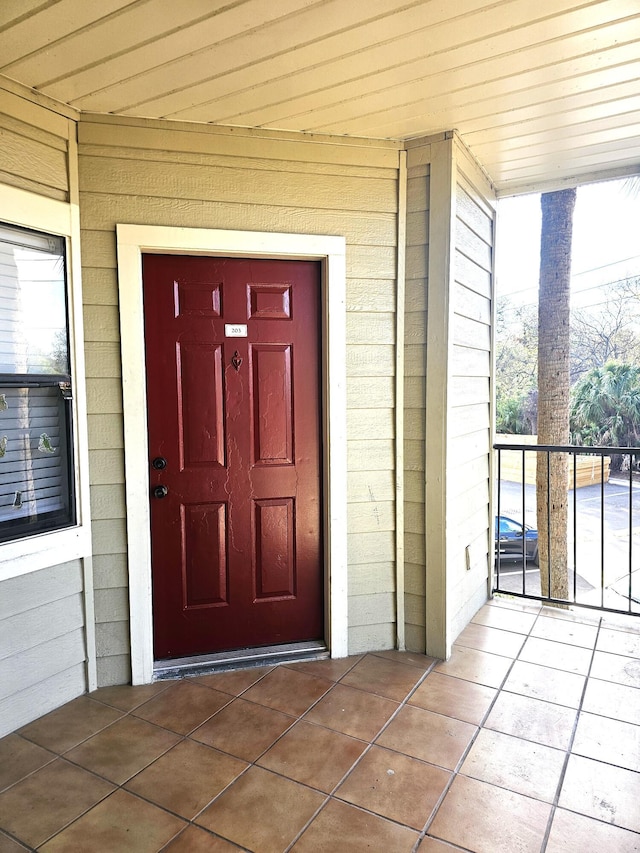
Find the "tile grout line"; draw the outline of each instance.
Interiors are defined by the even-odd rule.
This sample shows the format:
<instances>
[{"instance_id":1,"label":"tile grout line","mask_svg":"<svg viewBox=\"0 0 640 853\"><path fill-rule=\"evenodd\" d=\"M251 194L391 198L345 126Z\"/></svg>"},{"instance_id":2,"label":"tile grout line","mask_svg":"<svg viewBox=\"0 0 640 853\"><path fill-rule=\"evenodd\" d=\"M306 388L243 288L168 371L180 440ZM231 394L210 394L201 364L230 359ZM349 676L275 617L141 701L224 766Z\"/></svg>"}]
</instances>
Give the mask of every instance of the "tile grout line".
<instances>
[{"instance_id":1,"label":"tile grout line","mask_svg":"<svg viewBox=\"0 0 640 853\"><path fill-rule=\"evenodd\" d=\"M248 772L251 767L256 766L255 762L260 758L277 742L313 707L333 688L331 687L309 706L303 714L295 717L289 714L284 714L292 719L291 724L276 740L251 762L247 762L247 767L243 769L241 773L232 780L195 815L189 819L172 811L164 806L149 799L143 795L129 791L125 786L131 779L151 766L169 752L180 744L188 740L192 741L191 735L202 725L214 717L221 711L226 708L250 689L264 679L275 668L273 666L237 695L229 694L229 700L219 709L200 723L187 733L182 734L169 729L165 726L161 726L137 716L134 712L149 702L151 702L159 696L165 694L173 686L186 681L189 683L189 679L184 677L177 679L172 683L168 680L167 688L158 692L158 694L128 710L124 710L116 707L107 705L107 703L100 703L108 707L113 708L121 713L120 717L102 728L98 730L63 752L57 752L48 764L52 763L55 759L60 759L73 766L90 773L114 786L114 790L104 796L81 814L75 817L45 840L50 841L90 811L117 791L122 790L129 795L137 797L155 807L178 818L186 823L185 829L189 826L195 826L207 832L215 837L225 838L222 836L218 836L200 825L195 823L195 819L213 803L217 799L236 781ZM66 753L89 740L96 735L105 731L116 723L126 718L130 717L141 722L147 723L175 735L179 735L179 740L174 744L166 749L138 771L121 783L117 783L101 774L75 763L71 759L66 757ZM349 672L363 659L364 654L340 677L342 678ZM329 679L324 679L334 687L337 682L333 682ZM198 685L212 690L208 685ZM221 753L227 754L224 750L220 750ZM28 737L23 739L28 741ZM258 705L260 703L252 703ZM175 836L170 841L174 840ZM283 667L287 665L282 664Z\"/></svg>"},{"instance_id":2,"label":"tile grout line","mask_svg":"<svg viewBox=\"0 0 640 853\"><path fill-rule=\"evenodd\" d=\"M332 685L320 696L299 716L295 716L279 711L283 715L291 718L292 722L277 738L251 761L246 762L247 766L219 792L213 797L194 815L188 821L188 825L195 826L208 832L216 837L220 837L226 840L224 836L219 836L199 824L195 823L196 819L230 788L239 779L248 773L251 768L257 767L285 779L290 778L267 768L263 768L256 763L299 722L303 719L306 714L313 708L338 684L340 680L334 681L323 676L312 676L315 678L321 678ZM199 727L215 717L219 712L228 707L237 699L241 698L253 687L259 683L278 667L291 668L285 663L272 666L252 684L243 689L240 693L231 696L230 701L184 736L183 740L192 740L191 736ZM304 785L310 789L320 793L325 794L326 799L318 808L302 831L304 831L324 807L330 798L325 792L321 792L309 785ZM344 678L367 654L359 655L357 660L340 676L340 679ZM271 710L277 710L245 698L244 701L249 702L254 705ZM218 750L222 753L237 758L224 750ZM154 805L160 808L164 807L149 800ZM213 749L218 749L207 744L202 744ZM184 816L180 815L175 815L184 820ZM294 840L294 842L299 838L300 832ZM194 739L195 743L204 743ZM176 814L167 809L165 810L172 814Z\"/></svg>"},{"instance_id":3,"label":"tile grout line","mask_svg":"<svg viewBox=\"0 0 640 853\"><path fill-rule=\"evenodd\" d=\"M223 837L197 824L193 824L197 815L188 820L182 815L178 815L170 810L139 794L133 794L124 787L129 781L145 769L153 764L181 743L188 740L192 740L192 735L198 728L209 720L213 718L222 710L232 704L235 699L242 698L245 693L252 687L261 682L275 668L271 667L268 671L264 673L252 684L236 695L230 694L227 702L220 708L193 728L192 730L184 734L179 733L137 716L135 712L145 705L162 695L165 691L160 691L157 695L143 702L129 710L124 710L108 704L99 699L94 700L120 713L120 717L112 722L93 733L86 738L75 744L63 753L57 753L45 747L40 747L51 754L52 758L39 768L27 774L20 781L27 778L38 770L52 763L56 758L60 758L67 763L77 767L105 780L115 786L114 790L101 799L87 810L88 812L117 790L122 790L147 802L162 810L179 818L185 825L167 844L171 843L176 837L186 830L187 826L194 825L206 832L214 837ZM156 726L179 737L178 741L153 759L149 764L139 770L121 784L118 784L101 776L93 771L89 771L80 765L76 765L73 761L65 757L66 753L113 725L128 716L141 722L146 722L151 725ZM378 739L397 716L403 708L405 708L411 698L437 666L440 661L432 660L427 669L423 671L421 676L410 690L406 694L389 718L373 737L370 741L363 740L361 741L367 745L361 754L338 782L331 792L325 795L325 799L318 808L312 817L293 840L287 849L291 848L318 815L335 796L336 791L344 781L353 771L357 764L361 761ZM276 743L298 722L303 721L307 714L320 702L329 694L334 687L341 683L344 678L369 654L382 660L386 659L384 655L376 655L376 653L366 653L358 657L358 658L340 677L338 680L328 679L323 676L318 676L322 679L327 681L330 685L326 691L320 696L304 711L298 716L291 716L292 723L284 732L252 762L248 762L248 766L223 789L205 805L198 815L220 796L239 778L245 773ZM435 807L427 824L420 835L419 841L426 835L427 829L432 822L443 801L444 797L449 790L463 763L485 724L487 719L500 695L503 693L506 682L522 652L522 647L516 656L512 661L508 670L501 684L498 688L495 696L484 715L479 725L477 730L464 753L453 772L449 783ZM598 629L595 642L591 652L591 660L588 673L585 679L571 737L570 743L565 755L565 760L563 768L549 820L544 841L545 847L548 840L553 817L559 798L571 750L576 734L580 714L582 709L595 655L598 639L600 635L600 631L603 626L603 620L601 616L598 623ZM371 811L363 807L352 804L355 808L368 814L376 815L394 824L412 829L415 829L400 822ZM526 638L522 645L523 648L526 640L531 637L540 616L544 614L540 607L528 633L524 635ZM86 811L75 818L51 836L53 838L81 817L85 815ZM358 687L351 688L368 695L378 695L369 690L364 690ZM26 742L39 746L35 741L31 741L28 737L19 734L18 736ZM404 668L412 665L399 661L396 663ZM274 771L270 771L288 780L290 778ZM329 728L317 723L310 722L310 724L318 726L322 728ZM173 683L179 683L183 681L190 681L192 680L182 678ZM310 785L304 785L312 790L319 791ZM198 684L207 689L210 685ZM561 643L563 641L554 639L553 642ZM282 664L283 668L289 668L286 664ZM8 790L14 785L10 785L4 790ZM171 683L168 683L167 688L172 687ZM210 689L216 689L212 685ZM2 830L5 834L7 830ZM211 745L204 744L206 747ZM290 716L288 713L284 716ZM253 703L259 705L261 703ZM319 792L323 794L326 792Z\"/></svg>"},{"instance_id":4,"label":"tile grout line","mask_svg":"<svg viewBox=\"0 0 640 853\"><path fill-rule=\"evenodd\" d=\"M577 711L574 723L567 747L557 787L551 807L547 824L541 848L540 853L545 853L548 843L553 823L558 806L561 793L564 783L569 761L571 757L585 697L592 671L596 651L602 625L602 617L599 617L596 635L593 647L591 653L591 658L581 694Z\"/></svg>"},{"instance_id":5,"label":"tile grout line","mask_svg":"<svg viewBox=\"0 0 640 853\"><path fill-rule=\"evenodd\" d=\"M363 741L367 744L361 755L357 758L351 766L339 780L318 809L285 849L284 853L288 853L304 833L318 816L327 806L332 799L337 799L341 802L347 802L334 797L337 790L371 750L377 740L406 705L408 701L419 687L433 670L438 663L438 659L433 659L422 675L410 690L406 693L405 697L399 704L393 713L377 732L372 739L367 742ZM350 803L347 804L363 812L383 819L402 827L413 828L392 819L376 813L356 804ZM359 688L352 688L367 694L376 696L381 695ZM352 668L343 674L337 684L341 683L341 680L358 664L354 664ZM314 707L324 697L320 697L308 710L305 714ZM397 662L399 665L411 667L412 666L401 662ZM375 653L366 653L361 660L364 660L367 654L375 656ZM390 660L382 656L377 656L384 660Z\"/></svg>"},{"instance_id":6,"label":"tile grout line","mask_svg":"<svg viewBox=\"0 0 640 853\"><path fill-rule=\"evenodd\" d=\"M430 827L434 821L441 806L452 787L454 782L460 774L460 770L484 727L486 722L501 694L515 664L518 660L527 640L532 636L532 632L543 609L540 607L528 632L522 635L525 639L519 651L512 661L507 672L496 691L495 695L470 741L453 771L450 779L429 816L416 844L413 849L413 853L417 851L428 832ZM444 839L438 839L445 843L452 843Z\"/></svg>"},{"instance_id":7,"label":"tile grout line","mask_svg":"<svg viewBox=\"0 0 640 853\"><path fill-rule=\"evenodd\" d=\"M3 835L20 845L29 853L37 853L36 849L26 843L13 834L8 830L3 828L1 831ZM1 841L1 835L0 838Z\"/></svg>"},{"instance_id":8,"label":"tile grout line","mask_svg":"<svg viewBox=\"0 0 640 853\"><path fill-rule=\"evenodd\" d=\"M297 724L308 711L324 698L338 682L334 681L330 687L299 716L295 716L279 711L278 712L290 718L292 722L277 738L251 761L240 760L244 761L247 765L238 775L231 780L194 815L188 821L188 826L194 826L224 840L231 841L224 836L219 836L201 825L194 822L201 815L234 784L254 767L258 767L286 779L289 778L256 764L257 762ZM230 706L235 700L240 699L253 687L258 684L272 672L279 667L287 668L287 663L271 665L267 672L263 673L256 681L244 688L240 693L231 696L230 701L209 717L204 720L182 738L185 740L189 740L220 752L231 757L238 758L232 754L195 739L191 737L195 731L214 717L221 711ZM270 710L277 710L245 698L243 701L248 702L256 706ZM344 673L342 677L352 670L362 658L360 658ZM324 807L324 802L314 814L311 820L315 819L318 812ZM158 807L165 808L156 803L152 803ZM184 816L178 815L181 819L185 820ZM325 679L330 683L332 679ZM208 689L217 689L213 686ZM183 680L189 676L179 679ZM172 814L170 810L164 809ZM201 685L207 687L210 685Z\"/></svg>"},{"instance_id":9,"label":"tile grout line","mask_svg":"<svg viewBox=\"0 0 640 853\"><path fill-rule=\"evenodd\" d=\"M125 786L129 781L141 772L149 767L181 743L187 740L191 740L191 735L202 725L208 720L213 718L217 713L230 705L235 699L240 698L252 687L264 679L275 668L272 667L254 682L237 695L229 694L229 701L219 709L196 726L190 731L184 734L181 734L165 727L156 724L137 716L136 712L146 704L151 702L166 692L165 690L160 691L157 695L139 704L128 710L109 705L104 702L100 703L121 713L120 717L98 730L63 752L51 753L53 757L47 764L51 763L59 758L71 765L102 779L110 784L115 786L113 791L106 795L81 814L77 816L54 833L49 840L68 828L74 822L82 817L89 811L118 790L123 790L127 793L140 798L161 809L166 812L175 816L184 821L189 825L194 825L195 818L199 815L207 808L231 786L235 781L246 773L252 766L256 766L256 762L298 722L304 718L308 712L318 704L331 690L334 687L365 658L367 653L361 656L341 675L339 680L335 681L327 679L333 685L314 702L299 716L295 717L291 717L292 721L291 725L268 747L258 756L252 762L248 762L247 767L233 780L232 780L195 815L190 819L186 819L183 815L179 815L140 794L132 794ZM174 744L166 749L145 766L121 783L117 783L92 770L89 770L81 765L77 764L70 759L66 757L67 753L88 740L106 730L117 723L126 718L127 717L156 726L170 733L179 735L180 739ZM439 661L433 659L427 668L420 677L411 690L408 691L403 700L399 703L398 707L373 738L367 745L363 752L327 796L325 801L320 807L309 822L310 823L314 820L317 815L326 805L334 795L337 789L369 751L374 743L386 729L400 712L407 704L409 700L437 665ZM182 683L186 679L183 678L175 680L174 684ZM307 824L292 843L294 843L308 826ZM173 685L170 682L166 688L167 692ZM399 661L397 663L403 666L411 666ZM385 656L380 656L372 655L384 660ZM373 691L366 691L362 690L363 693L370 693ZM24 740L30 742L28 738L24 737ZM368 812L367 808L360 810ZM402 825L397 822L392 820L392 822ZM209 685L199 685L205 687ZM353 689L360 690L360 688L354 688ZM281 778L290 778L284 776ZM102 701L98 699L94 701Z\"/></svg>"},{"instance_id":10,"label":"tile grout line","mask_svg":"<svg viewBox=\"0 0 640 853\"><path fill-rule=\"evenodd\" d=\"M159 726L156 724L137 716L134 712L149 702L153 701L160 696L164 694L174 686L186 680L182 677L172 682L168 680L167 687L150 698L128 710L109 705L109 704L98 699L93 700L99 702L104 706L120 712L121 716L111 722L62 752L58 751L52 753L54 757L50 761L23 777L5 790L8 790L15 785L32 775L43 767L48 765L59 759L72 766L89 773L96 777L116 787L107 794L80 814L75 817L42 842L45 843L50 841L78 820L85 816L87 813L113 795L117 791L121 790L130 795L137 797L146 802L186 822L186 826L193 825L193 819L188 819L141 795L132 792L124 787L127 783L137 775L148 768L165 755L180 744L189 739L191 734L200 726L195 727L190 732L183 734L174 731L164 726ZM102 733L127 717L149 724L175 735L178 735L179 739L176 743L164 750L151 761L129 777L122 783L118 783L93 770L90 770L67 757L67 753L86 742L95 736ZM221 710L229 706L238 697L231 694L228 701L217 711L204 720L198 725L201 725ZM26 741L41 746L23 735L18 735ZM261 681L268 673L265 673L253 683ZM248 768L247 766L237 778L244 774ZM212 802L214 798L204 807L206 808ZM90 694L83 694L90 697ZM229 787L230 783L223 790ZM169 841L174 840L175 836Z\"/></svg>"}]
</instances>

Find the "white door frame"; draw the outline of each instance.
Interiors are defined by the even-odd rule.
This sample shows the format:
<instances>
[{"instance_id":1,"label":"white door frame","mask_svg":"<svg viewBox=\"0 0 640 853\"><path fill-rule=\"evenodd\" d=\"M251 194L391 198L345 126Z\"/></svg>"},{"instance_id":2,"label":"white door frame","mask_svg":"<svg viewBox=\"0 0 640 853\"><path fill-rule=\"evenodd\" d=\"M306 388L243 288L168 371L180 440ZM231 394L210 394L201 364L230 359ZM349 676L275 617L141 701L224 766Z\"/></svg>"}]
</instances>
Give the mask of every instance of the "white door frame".
<instances>
[{"instance_id":1,"label":"white door frame","mask_svg":"<svg viewBox=\"0 0 640 853\"><path fill-rule=\"evenodd\" d=\"M149 484L142 274L142 252L236 257L319 260L322 264L322 337L323 389L325 608L326 641L332 657L342 657L348 654L346 476L346 366L345 239L341 237L117 224L116 228L121 336L129 588L132 684L150 683L153 678L153 640Z\"/></svg>"}]
</instances>

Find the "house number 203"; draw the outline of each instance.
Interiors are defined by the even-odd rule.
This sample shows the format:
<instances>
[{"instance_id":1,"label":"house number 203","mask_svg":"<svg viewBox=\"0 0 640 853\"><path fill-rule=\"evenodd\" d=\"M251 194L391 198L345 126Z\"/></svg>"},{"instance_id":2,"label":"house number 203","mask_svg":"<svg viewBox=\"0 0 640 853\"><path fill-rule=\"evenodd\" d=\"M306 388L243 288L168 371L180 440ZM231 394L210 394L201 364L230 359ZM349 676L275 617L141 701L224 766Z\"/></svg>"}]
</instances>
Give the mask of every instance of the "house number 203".
<instances>
[{"instance_id":1,"label":"house number 203","mask_svg":"<svg viewBox=\"0 0 640 853\"><path fill-rule=\"evenodd\" d=\"M247 337L247 324L225 324L225 336L238 338L243 337Z\"/></svg>"}]
</instances>

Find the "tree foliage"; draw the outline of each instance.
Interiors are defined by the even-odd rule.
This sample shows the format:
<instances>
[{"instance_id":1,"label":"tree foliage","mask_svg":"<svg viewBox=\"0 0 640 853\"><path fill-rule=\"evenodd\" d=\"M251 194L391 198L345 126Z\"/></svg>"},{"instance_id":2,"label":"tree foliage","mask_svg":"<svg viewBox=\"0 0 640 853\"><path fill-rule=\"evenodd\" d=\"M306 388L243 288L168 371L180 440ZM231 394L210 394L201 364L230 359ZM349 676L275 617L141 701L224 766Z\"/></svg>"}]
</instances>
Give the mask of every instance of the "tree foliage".
<instances>
[{"instance_id":1,"label":"tree foliage","mask_svg":"<svg viewBox=\"0 0 640 853\"><path fill-rule=\"evenodd\" d=\"M538 345L537 314L534 306L513 307L503 298L498 308L496 327L496 390L498 395L506 398L525 395L537 386L537 349Z\"/></svg>"},{"instance_id":2,"label":"tree foliage","mask_svg":"<svg viewBox=\"0 0 640 853\"><path fill-rule=\"evenodd\" d=\"M574 444L627 447L640 445L640 366L609 362L602 367L595 367L577 382L573 390L570 416L572 439Z\"/></svg>"},{"instance_id":3,"label":"tree foliage","mask_svg":"<svg viewBox=\"0 0 640 853\"><path fill-rule=\"evenodd\" d=\"M571 328L571 379L573 383L590 370L596 367L601 367L611 360L632 363L640 363L640 335L639 331L640 283L637 278L610 284L606 298L603 302L591 308L578 310L572 313Z\"/></svg>"},{"instance_id":4,"label":"tree foliage","mask_svg":"<svg viewBox=\"0 0 640 853\"><path fill-rule=\"evenodd\" d=\"M537 356L538 334L536 317L532 306L512 306L504 296L499 303L496 330L496 431L503 433L535 434L537 430ZM610 361L640 365L640 279L635 277L611 284L602 302L590 308L572 311L570 325L570 380L573 387L583 377L596 368L602 368ZM575 425L571 430L579 443L598 443L587 439L588 427Z\"/></svg>"},{"instance_id":5,"label":"tree foliage","mask_svg":"<svg viewBox=\"0 0 640 853\"><path fill-rule=\"evenodd\" d=\"M535 434L537 427L537 390L532 389L527 393L523 393L511 396L498 395L496 399L496 433L511 434L530 435Z\"/></svg>"}]
</instances>

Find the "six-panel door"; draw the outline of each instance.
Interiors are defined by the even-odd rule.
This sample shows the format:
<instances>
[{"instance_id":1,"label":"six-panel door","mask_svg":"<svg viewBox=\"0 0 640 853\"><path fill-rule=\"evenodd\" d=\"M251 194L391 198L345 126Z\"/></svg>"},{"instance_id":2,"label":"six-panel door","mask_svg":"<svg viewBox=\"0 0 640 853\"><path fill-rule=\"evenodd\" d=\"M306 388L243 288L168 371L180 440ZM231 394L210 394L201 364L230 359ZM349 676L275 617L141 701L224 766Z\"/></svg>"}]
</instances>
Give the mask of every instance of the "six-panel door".
<instances>
[{"instance_id":1,"label":"six-panel door","mask_svg":"<svg viewBox=\"0 0 640 853\"><path fill-rule=\"evenodd\" d=\"M323 638L323 590L320 377L320 268L317 262L229 259L167 255L143 255L143 267L149 446L154 632L155 659L203 654L230 649Z\"/></svg>"}]
</instances>

